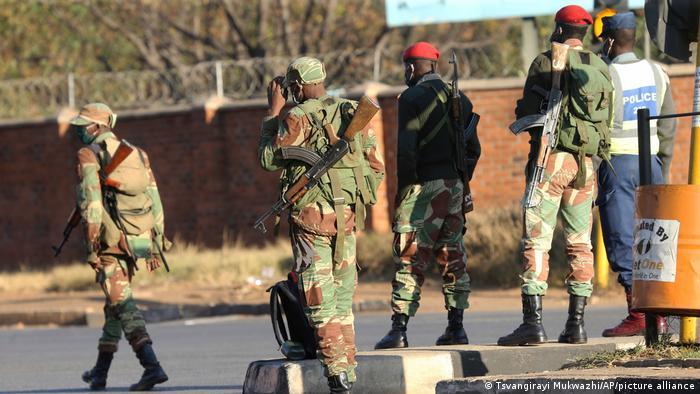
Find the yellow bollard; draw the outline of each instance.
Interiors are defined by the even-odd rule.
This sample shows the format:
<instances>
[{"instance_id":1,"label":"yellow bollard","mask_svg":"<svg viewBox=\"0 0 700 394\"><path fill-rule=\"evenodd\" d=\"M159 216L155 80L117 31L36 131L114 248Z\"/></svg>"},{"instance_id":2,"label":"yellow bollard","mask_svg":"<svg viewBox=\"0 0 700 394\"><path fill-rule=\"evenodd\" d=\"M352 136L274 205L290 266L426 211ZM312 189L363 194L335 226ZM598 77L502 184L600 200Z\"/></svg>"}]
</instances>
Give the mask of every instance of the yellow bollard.
<instances>
[{"instance_id":1,"label":"yellow bollard","mask_svg":"<svg viewBox=\"0 0 700 394\"><path fill-rule=\"evenodd\" d=\"M689 184L700 184L700 116L695 115L692 120L691 145L691 149L689 161ZM680 342L684 344L694 344L696 341L696 318L692 317L681 317L680 336ZM697 45L695 53L696 61L696 67L694 91L693 112L700 112L700 50L700 30L698 30Z\"/></svg>"},{"instance_id":2,"label":"yellow bollard","mask_svg":"<svg viewBox=\"0 0 700 394\"><path fill-rule=\"evenodd\" d=\"M609 284L609 264L603 239L602 232L602 228L599 213L596 213L597 218L596 233L596 240L594 253L595 257L595 275L598 288L607 289Z\"/></svg>"}]
</instances>

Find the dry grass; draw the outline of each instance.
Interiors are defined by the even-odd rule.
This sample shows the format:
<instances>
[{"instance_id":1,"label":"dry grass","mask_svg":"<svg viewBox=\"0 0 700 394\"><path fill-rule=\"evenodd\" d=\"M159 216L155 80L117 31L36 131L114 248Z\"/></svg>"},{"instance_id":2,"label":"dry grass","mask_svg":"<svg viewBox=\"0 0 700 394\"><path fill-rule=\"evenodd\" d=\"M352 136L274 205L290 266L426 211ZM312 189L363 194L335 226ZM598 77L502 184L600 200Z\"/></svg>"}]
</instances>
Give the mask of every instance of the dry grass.
<instances>
[{"instance_id":1,"label":"dry grass","mask_svg":"<svg viewBox=\"0 0 700 394\"><path fill-rule=\"evenodd\" d=\"M162 269L151 275L136 275L134 285L163 286L182 284L197 287L211 287L228 286L248 282L257 278L267 282L284 276L284 272L291 267L291 249L287 240L281 238L278 242L261 247L245 246L241 242L227 241L222 248L212 249L176 241L176 247L167 254L172 271L168 274ZM520 242L522 223L520 207L514 206L508 208L475 212L469 215L469 229L465 238L468 254L468 269L475 287L513 287L519 285L520 255ZM0 274L0 292L78 291L94 288L94 273L83 263L76 262L42 271L23 271ZM358 238L358 261L362 269L359 273L363 280L387 280L393 276L394 266L391 253L392 234L365 233ZM560 228L555 237L550 258L550 286L562 286L568 269L565 264L564 241ZM440 277L435 264L431 264L427 276L439 281Z\"/></svg>"},{"instance_id":2,"label":"dry grass","mask_svg":"<svg viewBox=\"0 0 700 394\"><path fill-rule=\"evenodd\" d=\"M507 208L478 211L468 214L469 225L465 240L468 256L468 270L474 286L509 288L519 285L519 275L521 260L522 213L518 206L505 207ZM392 235L388 234L368 234L363 235L358 241L358 260L363 269L361 274L365 280L386 280L394 274L394 266L391 254ZM550 257L550 285L556 287L564 285L564 279L568 272L565 253L565 242L562 229L558 227L553 242ZM434 263L428 270L428 277L438 280L441 279Z\"/></svg>"},{"instance_id":3,"label":"dry grass","mask_svg":"<svg viewBox=\"0 0 700 394\"><path fill-rule=\"evenodd\" d=\"M656 346L649 348L640 345L628 350L619 350L612 352L601 352L577 359L570 363L565 365L563 369L580 369L603 368L612 367L614 362L623 362L636 360L655 359L696 359L700 358L700 345L680 345L667 340Z\"/></svg>"},{"instance_id":4,"label":"dry grass","mask_svg":"<svg viewBox=\"0 0 700 394\"><path fill-rule=\"evenodd\" d=\"M259 278L266 279L278 278L289 267L291 250L287 242L281 241L262 247L245 247L236 242L230 243L219 249L209 249L181 243L166 254L172 272L167 273L161 268L152 275L136 275L134 281L135 285L147 285L164 286L178 284L206 287L225 286L242 283ZM0 273L0 292L25 293L48 291L76 291L94 289L94 272L84 263L77 262L43 271L25 271L9 273Z\"/></svg>"}]
</instances>

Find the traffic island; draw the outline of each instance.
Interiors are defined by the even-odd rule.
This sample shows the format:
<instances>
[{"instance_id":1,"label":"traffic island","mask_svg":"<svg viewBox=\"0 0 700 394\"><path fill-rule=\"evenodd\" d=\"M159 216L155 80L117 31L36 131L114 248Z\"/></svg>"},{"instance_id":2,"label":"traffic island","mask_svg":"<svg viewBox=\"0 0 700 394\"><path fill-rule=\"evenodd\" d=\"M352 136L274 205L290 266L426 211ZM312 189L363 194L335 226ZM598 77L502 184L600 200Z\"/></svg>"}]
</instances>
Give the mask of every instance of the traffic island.
<instances>
[{"instance_id":1,"label":"traffic island","mask_svg":"<svg viewBox=\"0 0 700 394\"><path fill-rule=\"evenodd\" d=\"M358 379L353 388L354 392L362 393L401 394L435 392L438 382L458 378L529 373L557 370L574 359L595 353L632 348L640 344L641 337L624 338L596 338L583 345L572 345L553 342L537 346L507 347L488 345L446 346L360 352L357 357L358 363ZM243 393L279 393L283 394L324 393L329 390L319 360L290 361L282 359L255 361L248 366Z\"/></svg>"}]
</instances>

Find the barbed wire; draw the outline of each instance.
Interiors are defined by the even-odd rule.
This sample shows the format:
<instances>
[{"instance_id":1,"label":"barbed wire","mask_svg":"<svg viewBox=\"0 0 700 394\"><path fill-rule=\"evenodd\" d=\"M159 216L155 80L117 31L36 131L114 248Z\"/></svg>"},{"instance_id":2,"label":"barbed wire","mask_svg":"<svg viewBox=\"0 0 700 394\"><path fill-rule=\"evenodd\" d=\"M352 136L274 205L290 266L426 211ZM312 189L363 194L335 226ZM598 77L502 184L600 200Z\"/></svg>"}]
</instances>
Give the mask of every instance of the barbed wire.
<instances>
[{"instance_id":1,"label":"barbed wire","mask_svg":"<svg viewBox=\"0 0 700 394\"><path fill-rule=\"evenodd\" d=\"M106 102L115 110L158 108L181 104L201 104L210 96L217 94L217 90L229 99L236 100L265 97L267 82L277 75L282 74L293 59L285 57L267 57L241 60L212 61L169 70L163 73L151 70L116 72L104 72L79 75L66 74L57 76L0 81L0 119L17 119L44 116L55 116L62 108L94 101ZM327 84L330 89L350 88L366 81L375 81L393 85L402 83L403 69L400 58L402 48L398 46L387 46L380 49L371 48L338 51L317 55L325 64L328 76ZM460 61L460 77L465 78L491 78L517 75L522 72L519 59L504 59L493 43L485 42L480 44L448 43L444 49L454 49ZM452 74L445 67L447 77Z\"/></svg>"}]
</instances>

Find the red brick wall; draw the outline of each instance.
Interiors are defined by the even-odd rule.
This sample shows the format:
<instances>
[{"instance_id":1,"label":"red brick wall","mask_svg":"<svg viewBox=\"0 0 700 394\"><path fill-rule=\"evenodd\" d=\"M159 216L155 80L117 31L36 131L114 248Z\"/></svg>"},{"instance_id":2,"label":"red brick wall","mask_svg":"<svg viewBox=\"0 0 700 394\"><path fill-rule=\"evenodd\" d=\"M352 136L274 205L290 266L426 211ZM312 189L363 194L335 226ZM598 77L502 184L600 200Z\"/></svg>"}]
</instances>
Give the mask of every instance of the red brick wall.
<instances>
[{"instance_id":1,"label":"red brick wall","mask_svg":"<svg viewBox=\"0 0 700 394\"><path fill-rule=\"evenodd\" d=\"M223 108L211 124L204 123L204 110L188 108L141 114L122 114L117 127L118 135L145 149L149 153L158 181L165 207L167 234L188 242L195 242L214 247L220 245L225 234L231 239L239 239L247 243L259 243L273 238L271 232L263 237L252 230L250 224L273 203L277 192L276 183L278 174L262 171L257 164L257 147L260 121L266 111L259 102ZM60 241L61 230L75 200L75 153L80 146L71 138L59 138L54 120L0 124L0 246L0 270L53 264L50 246ZM477 209L510 205L518 201L523 190L522 174L528 148L526 136L514 137L506 128L514 120L513 108L522 91L518 83L504 84L502 88L488 81L485 86L468 88L467 93L482 116L479 131L482 147L482 155L472 187ZM383 111L372 121L387 162L387 179L380 191L380 200L370 213L369 228L388 232L395 191L396 94L400 89L390 89L378 98ZM673 183L686 183L689 151L690 119L686 118L679 122L672 173ZM672 78L673 92L679 112L691 111L693 82L691 76ZM59 261L79 259L82 234L78 228L67 245Z\"/></svg>"}]
</instances>

